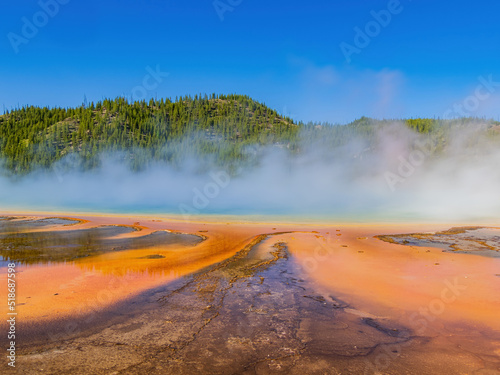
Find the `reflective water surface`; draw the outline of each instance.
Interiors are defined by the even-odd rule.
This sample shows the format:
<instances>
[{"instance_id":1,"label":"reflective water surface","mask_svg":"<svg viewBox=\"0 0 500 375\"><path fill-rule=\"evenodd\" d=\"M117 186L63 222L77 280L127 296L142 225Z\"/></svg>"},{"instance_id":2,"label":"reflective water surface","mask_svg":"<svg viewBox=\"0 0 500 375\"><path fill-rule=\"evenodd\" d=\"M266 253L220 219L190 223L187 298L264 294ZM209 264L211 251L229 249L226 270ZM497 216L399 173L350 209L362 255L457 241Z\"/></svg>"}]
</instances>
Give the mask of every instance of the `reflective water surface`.
<instances>
[{"instance_id":1,"label":"reflective water surface","mask_svg":"<svg viewBox=\"0 0 500 375\"><path fill-rule=\"evenodd\" d=\"M74 219L0 218L0 255L18 265L17 300L25 350L18 361L28 372L43 367L47 373L84 373L101 372L190 374L194 373L303 374L338 373L395 374L458 373L495 374L500 372L500 299L500 260L493 249L499 234L494 228L459 228L418 231L427 226L356 226L206 223L191 223L115 218Z\"/></svg>"},{"instance_id":2,"label":"reflective water surface","mask_svg":"<svg viewBox=\"0 0 500 375\"><path fill-rule=\"evenodd\" d=\"M103 226L78 230L51 231L50 228L44 231L32 231L33 229L46 226L53 226L63 224L62 220L13 220L0 220L0 255L4 261L11 261L22 264L32 264L70 261L85 257L116 251L144 249L153 249L163 246L193 246L202 241L203 237L162 231L155 232L145 236L128 238L115 238L121 235L128 234L137 230L131 227L119 226ZM146 254L145 257L162 257L157 254Z\"/></svg>"}]
</instances>

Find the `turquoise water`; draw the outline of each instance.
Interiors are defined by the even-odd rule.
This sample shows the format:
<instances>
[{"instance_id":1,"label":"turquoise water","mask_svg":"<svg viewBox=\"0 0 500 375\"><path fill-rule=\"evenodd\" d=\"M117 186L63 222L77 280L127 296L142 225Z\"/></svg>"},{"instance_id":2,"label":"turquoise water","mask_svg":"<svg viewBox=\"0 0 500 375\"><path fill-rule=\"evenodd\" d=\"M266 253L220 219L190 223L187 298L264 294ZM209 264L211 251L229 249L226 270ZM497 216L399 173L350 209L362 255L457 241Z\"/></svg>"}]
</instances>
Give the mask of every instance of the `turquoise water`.
<instances>
[{"instance_id":1,"label":"turquoise water","mask_svg":"<svg viewBox=\"0 0 500 375\"><path fill-rule=\"evenodd\" d=\"M69 215L88 214L132 215L167 218L186 221L205 221L260 222L320 223L410 223L414 222L435 223L445 223L497 225L498 217L471 215L466 217L446 219L418 214L402 210L393 212L384 211L375 207L350 209L342 208L317 210L313 211L288 209L267 209L269 210L242 208L210 209L208 208L187 214L176 207L166 206L125 205L118 207L114 206L98 205L91 206L87 205L57 206L32 205L26 206L7 206L3 205L2 210L22 214L28 212L39 212L45 214L64 214Z\"/></svg>"}]
</instances>

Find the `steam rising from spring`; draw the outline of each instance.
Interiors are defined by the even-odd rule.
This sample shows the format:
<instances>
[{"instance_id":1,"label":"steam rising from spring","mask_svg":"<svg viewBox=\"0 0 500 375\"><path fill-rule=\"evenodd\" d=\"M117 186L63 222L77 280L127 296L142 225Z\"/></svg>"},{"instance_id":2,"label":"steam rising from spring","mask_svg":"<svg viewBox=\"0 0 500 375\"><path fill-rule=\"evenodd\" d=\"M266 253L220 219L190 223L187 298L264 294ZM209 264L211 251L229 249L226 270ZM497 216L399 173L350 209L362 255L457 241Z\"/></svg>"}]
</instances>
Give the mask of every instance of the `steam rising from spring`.
<instances>
[{"instance_id":1,"label":"steam rising from spring","mask_svg":"<svg viewBox=\"0 0 500 375\"><path fill-rule=\"evenodd\" d=\"M446 138L445 146L435 137L416 133L403 124L395 123L373 127L370 139L357 133L342 139L333 147L330 141L321 135L311 142L311 133L305 132L299 152L291 153L285 145L272 146L258 150L254 166L241 169L235 175L219 168L206 168L206 162L187 157L179 168L161 164L152 165L139 172L133 172L113 154L102 155L102 163L98 169L86 172L58 172L58 168L50 172L36 171L19 179L0 177L0 204L4 209L113 212L136 212L164 214L179 214L188 220L199 214L287 215L303 220L326 219L375 220L390 221L398 220L441 221L494 220L500 217L500 150L498 144L486 137L488 124L472 122L449 128L442 136ZM319 132L329 129L315 129Z\"/></svg>"}]
</instances>

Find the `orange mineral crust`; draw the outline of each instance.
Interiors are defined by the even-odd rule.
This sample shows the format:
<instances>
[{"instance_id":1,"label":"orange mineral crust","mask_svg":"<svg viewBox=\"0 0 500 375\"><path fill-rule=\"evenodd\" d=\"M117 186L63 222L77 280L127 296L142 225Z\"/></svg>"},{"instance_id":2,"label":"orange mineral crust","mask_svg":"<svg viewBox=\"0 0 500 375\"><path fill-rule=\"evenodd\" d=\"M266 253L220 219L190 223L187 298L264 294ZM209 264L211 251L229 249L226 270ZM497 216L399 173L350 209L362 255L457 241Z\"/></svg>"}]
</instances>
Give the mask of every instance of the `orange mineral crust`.
<instances>
[{"instance_id":1,"label":"orange mineral crust","mask_svg":"<svg viewBox=\"0 0 500 375\"><path fill-rule=\"evenodd\" d=\"M432 231L448 229L453 225L396 224L392 225L341 225L254 223L194 222L119 216L92 216L78 215L76 224L39 229L48 231L81 230L103 226L123 226L133 228L130 232L115 237L120 238L145 236L158 230L202 236L204 240L194 245L158 245L152 248L115 251L90 256L63 263L21 265L17 267L17 295L18 313L26 321L50 320L103 309L119 301L130 298L144 291L167 283L229 258L242 249L259 235L280 232L279 240L286 244L289 252L306 279L314 283L327 295L333 295L355 306L353 313L394 319L418 329L422 316L427 327L446 321L464 321L482 324L497 330L500 326L498 319L500 287L500 259L466 254L444 252L436 248L414 247L388 243L375 238L376 235ZM42 218L40 214L32 214L24 218Z\"/></svg>"},{"instance_id":2,"label":"orange mineral crust","mask_svg":"<svg viewBox=\"0 0 500 375\"><path fill-rule=\"evenodd\" d=\"M472 254L435 247L424 247L419 241L398 243L391 235L417 233L416 238L427 238L455 226L450 224L308 224L224 222L220 218L191 222L162 218L74 215L71 224L59 218L39 222L45 215L31 213L22 219L8 218L1 232L7 238L5 254L17 256L16 275L17 322L24 345L20 360L28 372L43 367L49 373L86 373L88 365L96 373L124 370L137 365L146 372L158 365L165 366L157 373L243 373L258 355L262 366L280 365L290 374L325 373L334 368L340 373L424 374L429 373L498 373L500 369L500 299L500 262L492 241L480 239L481 253ZM459 230L462 242L471 240L472 234ZM32 250L29 244L43 246L39 253ZM6 279L6 267L1 267L1 277ZM458 241L454 230L447 238ZM0 312L7 316L6 303ZM4 287L0 297L7 300ZM261 373L276 373L266 368Z\"/></svg>"},{"instance_id":3,"label":"orange mineral crust","mask_svg":"<svg viewBox=\"0 0 500 375\"><path fill-rule=\"evenodd\" d=\"M137 231L116 237L136 237L140 235L147 235L155 231L169 231L179 233L188 233L200 236L205 240L193 246L171 245L159 245L153 248L116 251L82 258L63 263L19 265L16 267L17 285L17 311L23 321L50 320L76 314L83 314L103 309L121 300L132 297L144 291L167 283L232 256L266 228L256 227L247 227L239 225L168 222L149 220L138 222L138 218L112 217L83 217L80 224L39 229L49 231L80 230L102 226L114 225L140 227ZM41 216L29 216L28 218L38 218ZM3 313L7 312L4 304Z\"/></svg>"},{"instance_id":4,"label":"orange mineral crust","mask_svg":"<svg viewBox=\"0 0 500 375\"><path fill-rule=\"evenodd\" d=\"M309 234L294 234L288 243L290 251L307 274L325 292L337 296L369 314L399 320L401 324L409 325L418 330L438 324L454 322L465 322L487 326L500 331L500 276L500 258L487 257L461 253L445 252L439 248L402 245L384 242L373 236L384 234L411 233L418 232L447 230L453 225L404 225L388 226L355 226L343 225L323 230L313 236Z\"/></svg>"}]
</instances>

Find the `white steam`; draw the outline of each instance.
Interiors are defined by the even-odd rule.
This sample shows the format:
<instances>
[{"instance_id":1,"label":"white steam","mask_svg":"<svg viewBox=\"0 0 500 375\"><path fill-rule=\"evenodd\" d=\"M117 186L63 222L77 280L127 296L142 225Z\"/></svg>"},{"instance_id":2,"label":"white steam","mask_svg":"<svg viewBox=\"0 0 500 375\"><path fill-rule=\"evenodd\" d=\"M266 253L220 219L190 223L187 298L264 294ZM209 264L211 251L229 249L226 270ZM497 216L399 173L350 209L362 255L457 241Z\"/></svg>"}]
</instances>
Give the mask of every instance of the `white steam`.
<instances>
[{"instance_id":1,"label":"white steam","mask_svg":"<svg viewBox=\"0 0 500 375\"><path fill-rule=\"evenodd\" d=\"M500 217L500 148L483 138L485 126L475 123L459 127L448 135L447 147L439 152L439 158L429 156L437 145L426 140L426 136L417 134L401 124L377 127L375 142L369 142L361 137L353 137L341 147L331 148L327 142L318 142L309 147L303 147L298 155L291 156L286 148L269 147L257 166L230 177L225 171L214 169L200 173L196 162L187 162L181 169L158 164L139 172L131 172L127 166L110 156L103 157L101 168L87 172L35 172L20 179L0 177L0 206L7 209L128 212L153 212L159 214L178 214L187 219L199 214L285 215L303 219L346 218L354 220L425 220L442 221L495 220Z\"/></svg>"}]
</instances>

